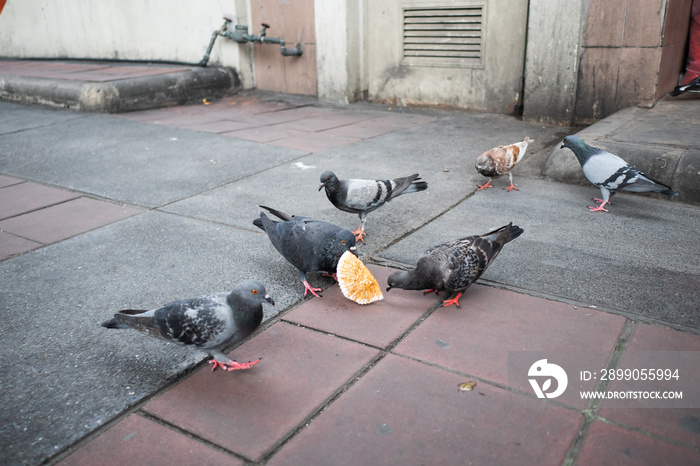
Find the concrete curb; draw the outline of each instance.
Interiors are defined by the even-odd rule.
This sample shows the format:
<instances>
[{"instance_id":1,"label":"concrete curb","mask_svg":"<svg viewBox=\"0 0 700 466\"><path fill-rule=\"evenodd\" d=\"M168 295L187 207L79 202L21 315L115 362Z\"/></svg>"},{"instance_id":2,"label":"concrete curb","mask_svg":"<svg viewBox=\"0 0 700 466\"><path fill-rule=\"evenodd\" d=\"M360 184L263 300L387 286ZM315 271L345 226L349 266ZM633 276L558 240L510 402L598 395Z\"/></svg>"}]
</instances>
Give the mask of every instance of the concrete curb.
<instances>
[{"instance_id":1,"label":"concrete curb","mask_svg":"<svg viewBox=\"0 0 700 466\"><path fill-rule=\"evenodd\" d=\"M81 112L104 113L117 113L183 104L205 98L218 98L240 92L241 82L235 69L228 67L213 67L211 68L194 68L190 70L144 77L131 78L106 82L85 82L10 75L0 76L0 99L21 103L68 109Z\"/></svg>"}]
</instances>

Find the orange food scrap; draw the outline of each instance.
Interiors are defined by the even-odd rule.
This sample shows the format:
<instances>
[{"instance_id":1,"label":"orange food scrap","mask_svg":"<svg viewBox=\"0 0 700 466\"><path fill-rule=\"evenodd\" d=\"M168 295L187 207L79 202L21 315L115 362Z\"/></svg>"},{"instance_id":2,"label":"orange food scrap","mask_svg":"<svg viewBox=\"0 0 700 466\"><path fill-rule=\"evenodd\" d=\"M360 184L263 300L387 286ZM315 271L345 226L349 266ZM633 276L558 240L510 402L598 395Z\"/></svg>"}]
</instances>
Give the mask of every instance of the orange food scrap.
<instances>
[{"instance_id":1,"label":"orange food scrap","mask_svg":"<svg viewBox=\"0 0 700 466\"><path fill-rule=\"evenodd\" d=\"M381 288L375 278L358 257L348 250L341 256L337 266L337 277L342 292L345 297L360 304L368 304L383 299Z\"/></svg>"}]
</instances>

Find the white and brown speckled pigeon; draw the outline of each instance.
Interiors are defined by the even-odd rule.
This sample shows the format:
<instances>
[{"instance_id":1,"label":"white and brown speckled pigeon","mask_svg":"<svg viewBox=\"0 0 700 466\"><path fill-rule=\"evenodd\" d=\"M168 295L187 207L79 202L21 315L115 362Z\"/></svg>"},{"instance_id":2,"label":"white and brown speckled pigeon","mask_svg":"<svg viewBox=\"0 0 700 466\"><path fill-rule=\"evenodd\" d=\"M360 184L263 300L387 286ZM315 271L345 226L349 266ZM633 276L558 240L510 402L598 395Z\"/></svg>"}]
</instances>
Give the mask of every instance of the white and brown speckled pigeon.
<instances>
[{"instance_id":1,"label":"white and brown speckled pigeon","mask_svg":"<svg viewBox=\"0 0 700 466\"><path fill-rule=\"evenodd\" d=\"M356 235L356 241L364 241L365 232L364 228L367 214L373 211L402 194L418 192L426 190L428 186L427 182L421 181L418 174L391 180L338 179L332 171L326 171L321 174L319 192L323 187L328 198L335 207L342 211L359 214L361 225L352 233Z\"/></svg>"},{"instance_id":2,"label":"white and brown speckled pigeon","mask_svg":"<svg viewBox=\"0 0 700 466\"><path fill-rule=\"evenodd\" d=\"M305 287L304 296L310 291L315 297L321 297L316 292L322 289L313 288L306 279L306 272L325 272L335 277L338 261L344 252L349 250L355 252L355 237L351 232L330 223L299 216L292 216L265 206L260 206L282 220L280 221L271 220L261 211L259 219L254 219L253 224L267 233L268 238L285 259L297 268L299 277Z\"/></svg>"},{"instance_id":3,"label":"white and brown speckled pigeon","mask_svg":"<svg viewBox=\"0 0 700 466\"><path fill-rule=\"evenodd\" d=\"M522 141L514 144L498 146L485 152L478 157L475 164L477 171L481 174L491 178L484 185L479 186L477 190L483 190L492 187L491 182L498 177L507 174L510 181L510 186L503 188L508 191L517 190L513 183L511 170L523 159L527 150L529 144L533 141L528 136Z\"/></svg>"},{"instance_id":4,"label":"white and brown speckled pigeon","mask_svg":"<svg viewBox=\"0 0 700 466\"><path fill-rule=\"evenodd\" d=\"M209 361L214 370L218 367L229 371L248 368L258 363L260 359L246 363L238 363L222 353L223 349L249 336L260 324L263 318L262 303L267 302L274 305L273 299L267 294L263 284L254 280L244 280L239 283L230 294L224 293L217 293L190 299L176 301L154 310L121 310L112 319L101 324L107 328L119 329L132 328L150 336L184 345L192 345L214 357Z\"/></svg>"},{"instance_id":5,"label":"white and brown speckled pigeon","mask_svg":"<svg viewBox=\"0 0 700 466\"><path fill-rule=\"evenodd\" d=\"M455 294L453 298L444 300L442 306L448 306L454 304L459 308L459 299L464 291L480 277L500 252L505 244L515 239L523 233L523 229L511 223L494 231L481 235L475 235L439 245L427 250L419 259L415 269L411 271L398 271L391 274L388 279L387 292L392 288L399 288L407 290L428 290L424 293L446 290L448 299Z\"/></svg>"},{"instance_id":6,"label":"white and brown speckled pigeon","mask_svg":"<svg viewBox=\"0 0 700 466\"><path fill-rule=\"evenodd\" d=\"M589 181L600 189L603 199L594 199L599 205L595 207L588 206L591 212L598 211L609 212L604 207L618 190L633 192L656 192L670 196L679 195L669 187L647 176L638 169L612 153L588 145L578 137L572 135L564 138L561 148L567 147L572 150L582 167L584 175Z\"/></svg>"}]
</instances>

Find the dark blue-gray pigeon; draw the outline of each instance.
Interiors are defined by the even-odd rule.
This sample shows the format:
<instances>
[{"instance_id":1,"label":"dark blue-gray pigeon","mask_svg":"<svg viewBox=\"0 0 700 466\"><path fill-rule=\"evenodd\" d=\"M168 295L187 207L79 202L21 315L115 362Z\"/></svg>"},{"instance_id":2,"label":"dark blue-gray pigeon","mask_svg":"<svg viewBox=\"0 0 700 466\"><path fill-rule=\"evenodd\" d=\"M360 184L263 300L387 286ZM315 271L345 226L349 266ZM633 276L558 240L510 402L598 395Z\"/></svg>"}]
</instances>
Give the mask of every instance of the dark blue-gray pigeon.
<instances>
[{"instance_id":1,"label":"dark blue-gray pigeon","mask_svg":"<svg viewBox=\"0 0 700 466\"><path fill-rule=\"evenodd\" d=\"M647 176L638 169L616 155L595 147L590 146L576 136L572 135L564 138L561 148L567 147L572 150L582 167L584 175L591 183L600 188L602 199L594 199L599 205L595 207L588 206L591 212L598 211L609 212L604 207L618 190L633 192L655 192L671 196L679 195L668 186Z\"/></svg>"},{"instance_id":2,"label":"dark blue-gray pigeon","mask_svg":"<svg viewBox=\"0 0 700 466\"><path fill-rule=\"evenodd\" d=\"M349 231L327 222L317 220L307 217L290 215L265 206L260 206L279 218L280 221L270 219L264 212L260 212L260 218L254 220L253 224L267 233L268 238L285 259L297 268L299 278L305 286L304 297L310 292L317 297L321 297L317 292L322 288L313 288L306 279L306 272L325 272L335 277L337 264L343 253L349 250L355 252L355 236Z\"/></svg>"},{"instance_id":3,"label":"dark blue-gray pigeon","mask_svg":"<svg viewBox=\"0 0 700 466\"><path fill-rule=\"evenodd\" d=\"M424 293L435 292L446 290L447 295L441 306L447 306L454 304L459 308L459 299L464 291L480 277L501 251L504 245L520 236L525 230L511 223L486 234L470 236L430 248L420 257L414 270L408 271L398 271L391 274L388 279L387 292L392 288L399 288L407 290L428 290Z\"/></svg>"},{"instance_id":4,"label":"dark blue-gray pigeon","mask_svg":"<svg viewBox=\"0 0 700 466\"><path fill-rule=\"evenodd\" d=\"M112 319L102 323L103 327L115 329L132 328L150 336L184 345L192 345L214 357L209 362L214 370L218 367L229 371L248 368L258 363L260 359L246 363L238 363L222 353L223 349L249 336L261 323L263 316L262 303L275 304L262 283L254 280L242 280L230 293L216 293L170 303L154 310L123 310L116 313Z\"/></svg>"},{"instance_id":5,"label":"dark blue-gray pigeon","mask_svg":"<svg viewBox=\"0 0 700 466\"><path fill-rule=\"evenodd\" d=\"M356 235L356 241L364 242L366 217L368 213L377 209L386 203L402 194L418 192L426 190L428 186L427 182L421 180L418 174L397 178L390 180L339 179L331 170L321 173L319 191L324 188L328 198L335 207L346 212L359 214L361 225L352 233Z\"/></svg>"}]
</instances>

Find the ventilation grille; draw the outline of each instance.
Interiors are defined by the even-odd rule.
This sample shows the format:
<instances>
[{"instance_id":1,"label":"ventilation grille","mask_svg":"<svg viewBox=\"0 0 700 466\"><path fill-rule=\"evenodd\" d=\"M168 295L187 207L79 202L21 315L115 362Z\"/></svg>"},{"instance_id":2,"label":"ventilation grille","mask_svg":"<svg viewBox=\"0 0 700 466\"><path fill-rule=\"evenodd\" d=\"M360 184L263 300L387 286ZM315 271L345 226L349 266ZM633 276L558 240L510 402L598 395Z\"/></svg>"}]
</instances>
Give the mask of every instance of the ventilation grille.
<instances>
[{"instance_id":1,"label":"ventilation grille","mask_svg":"<svg viewBox=\"0 0 700 466\"><path fill-rule=\"evenodd\" d=\"M407 65L477 67L482 66L482 60L484 29L484 5L469 5L471 6L447 7L403 7L403 63Z\"/></svg>"}]
</instances>

